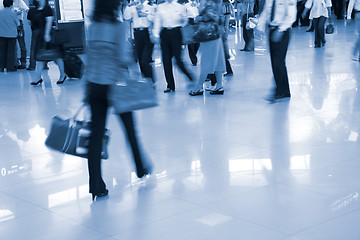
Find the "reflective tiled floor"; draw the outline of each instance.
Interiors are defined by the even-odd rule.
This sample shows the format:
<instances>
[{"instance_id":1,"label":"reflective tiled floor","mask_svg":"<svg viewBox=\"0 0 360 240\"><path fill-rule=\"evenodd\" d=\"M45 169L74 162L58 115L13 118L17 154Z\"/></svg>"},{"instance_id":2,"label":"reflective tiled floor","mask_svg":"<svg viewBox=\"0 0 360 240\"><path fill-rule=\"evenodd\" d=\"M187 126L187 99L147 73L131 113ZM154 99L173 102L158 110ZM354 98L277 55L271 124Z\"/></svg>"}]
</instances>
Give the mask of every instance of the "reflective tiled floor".
<instances>
[{"instance_id":1,"label":"reflective tiled floor","mask_svg":"<svg viewBox=\"0 0 360 240\"><path fill-rule=\"evenodd\" d=\"M33 72L22 70L15 73L0 73L0 239L65 239L69 240L90 239L164 239L168 240L201 239L330 240L360 240L360 217L360 150L359 145L360 115L360 63L351 60L351 51L355 37L353 24L337 20L335 34L327 36L327 46L321 49L313 49L313 33L305 33L306 27L294 29L287 57L292 99L288 102L268 104L263 98L271 92L272 76L266 40L258 35L255 53L244 53L239 51L244 45L238 32L233 30L230 36L231 60L235 75L231 78L225 78L225 95L192 97L187 95L188 87L183 75L175 71L177 89L175 93L164 94L165 82L157 47L154 54L160 107L136 112L138 132L144 150L155 166L154 174L150 178L140 181L135 177L130 153L121 128L114 115L109 115L108 126L112 131L109 147L110 158L103 162L103 175L110 193L109 199L92 202L88 189L87 160L50 151L44 144L52 116L71 117L80 106L83 92L81 80L69 80L62 86L57 86L58 70L51 62L49 72L44 72L45 85L34 87L29 85ZM184 57L188 67L198 74L198 68L191 65L186 51Z\"/></svg>"}]
</instances>

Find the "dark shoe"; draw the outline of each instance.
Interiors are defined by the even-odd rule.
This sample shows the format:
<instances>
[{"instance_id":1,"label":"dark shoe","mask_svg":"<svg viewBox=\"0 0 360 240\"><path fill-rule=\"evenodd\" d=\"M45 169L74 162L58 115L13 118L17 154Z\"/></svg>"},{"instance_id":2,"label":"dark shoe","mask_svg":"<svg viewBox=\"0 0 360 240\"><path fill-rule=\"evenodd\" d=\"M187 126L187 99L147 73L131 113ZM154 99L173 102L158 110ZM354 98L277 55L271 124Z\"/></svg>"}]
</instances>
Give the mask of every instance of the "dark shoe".
<instances>
[{"instance_id":1,"label":"dark shoe","mask_svg":"<svg viewBox=\"0 0 360 240\"><path fill-rule=\"evenodd\" d=\"M146 176L152 174L152 166L151 166L144 168L142 172L137 174L139 179L140 178L141 178Z\"/></svg>"},{"instance_id":2,"label":"dark shoe","mask_svg":"<svg viewBox=\"0 0 360 240\"><path fill-rule=\"evenodd\" d=\"M24 65L20 65L16 66L16 69L26 69L26 66Z\"/></svg>"},{"instance_id":3,"label":"dark shoe","mask_svg":"<svg viewBox=\"0 0 360 240\"><path fill-rule=\"evenodd\" d=\"M280 94L278 95L274 95L267 98L265 100L269 101L271 103L276 103L285 101L290 99L291 97L291 95L289 94Z\"/></svg>"},{"instance_id":4,"label":"dark shoe","mask_svg":"<svg viewBox=\"0 0 360 240\"><path fill-rule=\"evenodd\" d=\"M321 48L321 45L315 45L314 48Z\"/></svg>"},{"instance_id":5,"label":"dark shoe","mask_svg":"<svg viewBox=\"0 0 360 240\"><path fill-rule=\"evenodd\" d=\"M96 200L95 199L96 196L96 199L104 197L108 195L108 191L106 188L105 191L101 193L92 193L92 201Z\"/></svg>"},{"instance_id":6,"label":"dark shoe","mask_svg":"<svg viewBox=\"0 0 360 240\"><path fill-rule=\"evenodd\" d=\"M164 93L176 92L175 91L174 89L166 88L168 89L164 90Z\"/></svg>"},{"instance_id":7,"label":"dark shoe","mask_svg":"<svg viewBox=\"0 0 360 240\"><path fill-rule=\"evenodd\" d=\"M226 77L227 77L230 76L228 77L233 76L233 72L228 72L223 75Z\"/></svg>"},{"instance_id":8,"label":"dark shoe","mask_svg":"<svg viewBox=\"0 0 360 240\"><path fill-rule=\"evenodd\" d=\"M34 71L36 69L32 67L27 67L26 70L30 71Z\"/></svg>"},{"instance_id":9,"label":"dark shoe","mask_svg":"<svg viewBox=\"0 0 360 240\"><path fill-rule=\"evenodd\" d=\"M15 68L11 69L7 69L7 72L16 72L18 70Z\"/></svg>"},{"instance_id":10,"label":"dark shoe","mask_svg":"<svg viewBox=\"0 0 360 240\"><path fill-rule=\"evenodd\" d=\"M196 91L190 91L189 94L191 96L196 96L203 95L204 91L203 93L203 89Z\"/></svg>"},{"instance_id":11,"label":"dark shoe","mask_svg":"<svg viewBox=\"0 0 360 240\"><path fill-rule=\"evenodd\" d=\"M223 95L224 94L224 90L221 86L221 88L216 89L212 91L210 91L210 94L213 95Z\"/></svg>"},{"instance_id":12,"label":"dark shoe","mask_svg":"<svg viewBox=\"0 0 360 240\"><path fill-rule=\"evenodd\" d=\"M57 84L60 85L58 84L63 84L67 77L66 75L62 80L59 80L55 83Z\"/></svg>"},{"instance_id":13,"label":"dark shoe","mask_svg":"<svg viewBox=\"0 0 360 240\"><path fill-rule=\"evenodd\" d=\"M242 48L244 49L240 49L240 51L248 51L248 49L246 48Z\"/></svg>"},{"instance_id":14,"label":"dark shoe","mask_svg":"<svg viewBox=\"0 0 360 240\"><path fill-rule=\"evenodd\" d=\"M39 81L35 82L31 82L31 85L35 86L42 83L43 81L41 78Z\"/></svg>"}]
</instances>

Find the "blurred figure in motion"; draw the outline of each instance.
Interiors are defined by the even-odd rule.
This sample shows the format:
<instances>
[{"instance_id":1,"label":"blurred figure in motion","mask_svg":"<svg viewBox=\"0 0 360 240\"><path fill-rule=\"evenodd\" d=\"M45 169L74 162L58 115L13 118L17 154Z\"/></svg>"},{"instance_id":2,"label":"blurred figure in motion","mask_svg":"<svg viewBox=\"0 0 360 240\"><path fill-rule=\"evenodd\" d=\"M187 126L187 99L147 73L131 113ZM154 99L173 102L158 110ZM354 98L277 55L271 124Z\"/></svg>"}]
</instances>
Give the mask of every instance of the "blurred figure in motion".
<instances>
[{"instance_id":1,"label":"blurred figure in motion","mask_svg":"<svg viewBox=\"0 0 360 240\"><path fill-rule=\"evenodd\" d=\"M24 17L27 13L29 9L29 8L23 0L14 0L14 3L12 9L16 14L17 15L20 22L20 26L18 28L18 35L17 39L21 54L20 63L15 67L18 69L24 69L26 68L27 48L26 50L25 37L24 25L23 23Z\"/></svg>"},{"instance_id":2,"label":"blurred figure in motion","mask_svg":"<svg viewBox=\"0 0 360 240\"><path fill-rule=\"evenodd\" d=\"M255 1L253 0L243 0L243 2L239 5L241 6L242 18L242 28L243 38L245 43L244 48L240 50L243 51L250 52L254 51L254 30L250 28L248 29L246 25L247 21L250 17L254 17L254 7Z\"/></svg>"},{"instance_id":3,"label":"blurred figure in motion","mask_svg":"<svg viewBox=\"0 0 360 240\"><path fill-rule=\"evenodd\" d=\"M150 29L152 24L155 6L151 4L148 0L140 0L126 7L124 13L124 19L132 22L132 27L134 31L134 38L135 42L136 56L140 66L141 71L144 77L153 79L152 80L154 84L155 82L153 74L153 69L151 64L154 45L150 39Z\"/></svg>"},{"instance_id":4,"label":"blurred figure in motion","mask_svg":"<svg viewBox=\"0 0 360 240\"><path fill-rule=\"evenodd\" d=\"M216 88L210 91L210 94L215 95L223 95L224 91L222 83L223 78L223 74L226 70L225 61L224 50L224 46L222 38L221 30L218 28L219 34L218 32L219 38L210 41L202 42L201 41L199 50L201 55L200 70L200 76L193 90L188 93L192 96L203 95L203 85L206 79L208 74L215 73L217 83ZM201 25L201 21L219 23L223 23L222 19L223 15L222 0L207 0L209 1L202 0L200 4L200 14L198 18Z\"/></svg>"},{"instance_id":5,"label":"blurred figure in motion","mask_svg":"<svg viewBox=\"0 0 360 240\"><path fill-rule=\"evenodd\" d=\"M126 42L126 27L122 20L119 20L119 10L122 3L125 3L121 0L95 0L94 8L91 19L92 21L88 31L89 32L87 60L88 64L85 75L86 85L86 96L85 101L90 104L91 112L91 133L88 154L89 186L89 191L92 195L92 199L107 196L108 194L105 183L102 178L101 165L101 155L108 108L111 85L115 85L121 75L120 68L125 68L132 62L129 51L125 48L129 45ZM137 176L140 178L152 172L152 167L150 163L144 163L135 131L134 120L132 112L118 114L125 128L127 138L130 143L136 167Z\"/></svg>"},{"instance_id":6,"label":"blurred figure in motion","mask_svg":"<svg viewBox=\"0 0 360 240\"><path fill-rule=\"evenodd\" d=\"M20 23L15 13L10 9L13 4L13 0L3 0L4 9L0 9L0 72L4 72L5 67L8 72L16 71L16 60L15 56L17 32L17 28L20 24Z\"/></svg>"},{"instance_id":7,"label":"blurred figure in motion","mask_svg":"<svg viewBox=\"0 0 360 240\"><path fill-rule=\"evenodd\" d=\"M356 34L358 35L353 49L353 60L358 61L360 61L360 0L350 0L349 3L347 11L347 19L351 19L353 9L354 11L355 9L355 22Z\"/></svg>"},{"instance_id":8,"label":"blurred figure in motion","mask_svg":"<svg viewBox=\"0 0 360 240\"><path fill-rule=\"evenodd\" d=\"M285 59L290 39L290 32L292 25L296 20L297 2L296 0L267 0L265 7L260 17L257 29L264 32L267 25L269 26L269 39L270 55L273 74L275 82L275 91L267 100L273 103L291 98L288 76Z\"/></svg>"},{"instance_id":9,"label":"blurred figure in motion","mask_svg":"<svg viewBox=\"0 0 360 240\"><path fill-rule=\"evenodd\" d=\"M44 68L47 61L42 61L38 56L40 49L50 45L51 37L51 29L53 24L54 16L53 11L49 5L48 0L34 0L35 8L30 9L28 13L28 18L31 22L32 26L35 24L38 29L35 36L31 37L35 45L33 45L36 63L36 68L35 81L31 82L31 85L36 85L40 84L44 81L41 76L42 71ZM54 60L57 65L59 69L60 75L59 80L55 83L59 84L63 84L67 77L64 71L64 63L62 58L63 54L63 50L61 46L57 45L53 46L57 51L57 56ZM30 65L32 64L30 60Z\"/></svg>"},{"instance_id":10,"label":"blurred figure in motion","mask_svg":"<svg viewBox=\"0 0 360 240\"><path fill-rule=\"evenodd\" d=\"M162 55L162 59L165 76L167 83L167 87L164 91L164 93L175 92L175 83L173 74L173 70L172 59L175 58L177 64L180 69L187 77L192 83L193 78L187 68L186 68L182 59L182 51L181 47L182 43L181 27L185 25L187 21L187 15L185 6L180 4L175 0L165 0L167 1L157 6L154 22L153 37L153 42L157 43L160 42L161 49Z\"/></svg>"},{"instance_id":11,"label":"blurred figure in motion","mask_svg":"<svg viewBox=\"0 0 360 240\"><path fill-rule=\"evenodd\" d=\"M188 18L188 24L193 26L195 18L198 16L199 12L199 5L197 1L195 0L190 0L185 4ZM198 60L196 55L200 46L200 43L195 43L191 44L188 44L188 52L191 62L193 66L196 66Z\"/></svg>"},{"instance_id":12,"label":"blurred figure in motion","mask_svg":"<svg viewBox=\"0 0 360 240\"><path fill-rule=\"evenodd\" d=\"M323 46L325 46L326 41L325 38L325 23L327 19L331 17L331 0L307 0L304 11L303 10L302 16L305 20L307 12L311 9L309 18L312 19L312 23L314 27L315 37L315 48L319 48Z\"/></svg>"}]
</instances>

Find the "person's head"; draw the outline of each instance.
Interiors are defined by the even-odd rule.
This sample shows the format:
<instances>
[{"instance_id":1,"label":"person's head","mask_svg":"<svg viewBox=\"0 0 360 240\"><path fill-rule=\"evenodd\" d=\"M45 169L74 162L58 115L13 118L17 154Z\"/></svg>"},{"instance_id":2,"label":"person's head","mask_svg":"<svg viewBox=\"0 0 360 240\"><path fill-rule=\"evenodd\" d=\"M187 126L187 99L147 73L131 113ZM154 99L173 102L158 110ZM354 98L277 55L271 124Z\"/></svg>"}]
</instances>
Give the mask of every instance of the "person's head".
<instances>
[{"instance_id":1,"label":"person's head","mask_svg":"<svg viewBox=\"0 0 360 240\"><path fill-rule=\"evenodd\" d=\"M92 15L92 21L97 22L116 22L118 21L119 13L119 9L122 2L122 0L95 0L94 9Z\"/></svg>"},{"instance_id":2,"label":"person's head","mask_svg":"<svg viewBox=\"0 0 360 240\"><path fill-rule=\"evenodd\" d=\"M48 5L48 0L34 0L33 3L34 6L38 8L42 8L47 5Z\"/></svg>"},{"instance_id":3,"label":"person's head","mask_svg":"<svg viewBox=\"0 0 360 240\"><path fill-rule=\"evenodd\" d=\"M3 4L4 8L10 8L13 4L13 0L3 0Z\"/></svg>"}]
</instances>

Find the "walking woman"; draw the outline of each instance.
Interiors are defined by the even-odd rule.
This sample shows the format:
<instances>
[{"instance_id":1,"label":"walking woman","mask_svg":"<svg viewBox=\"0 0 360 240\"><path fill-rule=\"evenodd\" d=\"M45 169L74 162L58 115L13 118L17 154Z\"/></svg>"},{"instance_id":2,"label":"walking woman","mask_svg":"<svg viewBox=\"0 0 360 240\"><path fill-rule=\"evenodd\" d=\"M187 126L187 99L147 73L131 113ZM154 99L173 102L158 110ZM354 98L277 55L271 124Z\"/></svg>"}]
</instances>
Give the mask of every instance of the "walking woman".
<instances>
[{"instance_id":1,"label":"walking woman","mask_svg":"<svg viewBox=\"0 0 360 240\"><path fill-rule=\"evenodd\" d=\"M109 100L111 85L114 85L121 76L121 69L126 68L132 59L129 53L126 49L126 28L124 23L118 19L120 6L124 2L121 0L95 0L94 9L91 18L92 22L88 29L87 68L85 75L86 85L86 101L90 104L91 112L91 132L88 155L89 185L89 191L92 195L92 199L103 197L108 195L108 191L105 183L102 178L101 165L101 155L104 132L106 124L107 113L110 101ZM127 112L118 115L122 121L126 131L127 138L130 143L136 167L137 176L140 178L151 173L152 167L150 163L144 163L135 131L133 112Z\"/></svg>"},{"instance_id":2,"label":"walking woman","mask_svg":"<svg viewBox=\"0 0 360 240\"><path fill-rule=\"evenodd\" d=\"M42 61L38 56L40 48L44 48L45 45L49 45L51 38L50 34L53 23L54 18L53 12L51 8L48 3L48 0L35 0L34 2L35 8L30 9L28 13L28 20L31 20L32 28L36 27L37 31L32 31L32 33L37 35L32 37L31 49L34 49L35 58L36 60L36 66L35 70L36 72L35 77L35 81L31 82L31 85L36 85L40 84L44 81L41 76L41 73L44 68L46 61ZM64 71L64 63L62 57L63 51L61 46L55 46L58 51L58 56L54 61L58 66L60 73L59 80L55 83L60 84L63 84L67 77Z\"/></svg>"},{"instance_id":3,"label":"walking woman","mask_svg":"<svg viewBox=\"0 0 360 240\"><path fill-rule=\"evenodd\" d=\"M315 48L319 48L325 46L326 41L325 38L325 23L327 19L331 17L331 7L332 5L331 0L307 0L302 16L305 19L307 12L310 8L310 14L309 18L312 19L312 23L314 27L315 33Z\"/></svg>"},{"instance_id":4,"label":"walking woman","mask_svg":"<svg viewBox=\"0 0 360 240\"><path fill-rule=\"evenodd\" d=\"M223 43L221 33L219 39L217 39L200 43L199 51L201 56L200 65L200 77L198 81L195 86L194 90L189 92L189 95L194 96L199 95L203 95L203 84L207 77L207 75L215 72L217 83L216 88L209 93L215 95L220 95L224 94L224 91L222 83L223 77L223 73L226 71L225 60ZM223 15L222 0L202 0L200 6L200 18L207 19L216 22L220 22Z\"/></svg>"}]
</instances>

